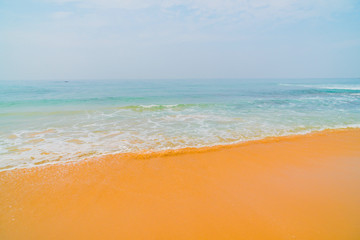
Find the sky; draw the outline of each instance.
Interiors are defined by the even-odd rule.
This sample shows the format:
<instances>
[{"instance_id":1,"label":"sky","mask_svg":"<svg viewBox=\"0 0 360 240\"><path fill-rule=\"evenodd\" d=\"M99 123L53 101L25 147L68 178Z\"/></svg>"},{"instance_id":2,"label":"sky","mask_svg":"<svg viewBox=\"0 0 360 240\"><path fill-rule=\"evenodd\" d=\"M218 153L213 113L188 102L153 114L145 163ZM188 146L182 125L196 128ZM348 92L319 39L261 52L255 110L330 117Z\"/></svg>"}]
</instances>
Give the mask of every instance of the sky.
<instances>
[{"instance_id":1,"label":"sky","mask_svg":"<svg viewBox=\"0 0 360 240\"><path fill-rule=\"evenodd\" d=\"M175 79L196 78L200 79L215 78L335 78L360 77L360 0L170 0L166 1L160 0L0 0L0 80L62 79Z\"/></svg>"}]
</instances>

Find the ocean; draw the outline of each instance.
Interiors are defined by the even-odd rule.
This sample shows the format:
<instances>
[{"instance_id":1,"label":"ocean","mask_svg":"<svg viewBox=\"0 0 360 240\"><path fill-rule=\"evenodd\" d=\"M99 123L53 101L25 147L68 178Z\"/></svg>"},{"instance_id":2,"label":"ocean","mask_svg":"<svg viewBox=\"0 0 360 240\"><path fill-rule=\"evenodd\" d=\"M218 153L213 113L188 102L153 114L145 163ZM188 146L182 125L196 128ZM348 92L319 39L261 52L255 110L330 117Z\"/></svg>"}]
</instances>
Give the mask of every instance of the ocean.
<instances>
[{"instance_id":1,"label":"ocean","mask_svg":"<svg viewBox=\"0 0 360 240\"><path fill-rule=\"evenodd\" d=\"M75 161L108 154L123 153L142 153L190 147L200 147L231 144L264 138L308 133L328 129L349 128L360 127L360 79L229 79L195 80L97 80L51 81L0 81L0 171L62 162Z\"/></svg>"}]
</instances>

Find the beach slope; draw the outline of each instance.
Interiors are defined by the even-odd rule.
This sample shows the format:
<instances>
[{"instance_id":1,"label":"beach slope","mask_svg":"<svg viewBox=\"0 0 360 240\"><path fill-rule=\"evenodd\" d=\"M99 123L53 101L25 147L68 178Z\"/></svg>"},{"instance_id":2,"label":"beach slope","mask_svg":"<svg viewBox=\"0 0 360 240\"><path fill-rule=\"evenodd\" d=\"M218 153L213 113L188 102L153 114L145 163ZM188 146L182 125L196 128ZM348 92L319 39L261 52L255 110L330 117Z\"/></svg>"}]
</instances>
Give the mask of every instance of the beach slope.
<instances>
[{"instance_id":1,"label":"beach slope","mask_svg":"<svg viewBox=\"0 0 360 240\"><path fill-rule=\"evenodd\" d=\"M19 239L262 239L300 239L305 240L360 239L360 130L356 129L326 131L300 136L274 138L235 145L194 150L187 150L148 155L114 155L78 163L51 165L0 172L0 239L6 240Z\"/></svg>"}]
</instances>

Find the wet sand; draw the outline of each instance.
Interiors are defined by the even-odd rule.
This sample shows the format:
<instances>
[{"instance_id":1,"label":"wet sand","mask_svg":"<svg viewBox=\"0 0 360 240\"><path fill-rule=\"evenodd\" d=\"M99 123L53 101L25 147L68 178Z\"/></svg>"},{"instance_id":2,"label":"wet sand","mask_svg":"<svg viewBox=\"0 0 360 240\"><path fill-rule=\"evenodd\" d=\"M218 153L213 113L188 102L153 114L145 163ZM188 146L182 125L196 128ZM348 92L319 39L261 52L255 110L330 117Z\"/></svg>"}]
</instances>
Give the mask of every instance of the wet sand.
<instances>
[{"instance_id":1,"label":"wet sand","mask_svg":"<svg viewBox=\"0 0 360 240\"><path fill-rule=\"evenodd\" d=\"M115 155L73 164L53 165L0 172L0 240L15 239L262 239L288 239L315 240L327 239L351 240L360 239L360 129L345 130L328 131L300 136L275 138L224 147L219 147L196 150L186 150L148 155Z\"/></svg>"}]
</instances>

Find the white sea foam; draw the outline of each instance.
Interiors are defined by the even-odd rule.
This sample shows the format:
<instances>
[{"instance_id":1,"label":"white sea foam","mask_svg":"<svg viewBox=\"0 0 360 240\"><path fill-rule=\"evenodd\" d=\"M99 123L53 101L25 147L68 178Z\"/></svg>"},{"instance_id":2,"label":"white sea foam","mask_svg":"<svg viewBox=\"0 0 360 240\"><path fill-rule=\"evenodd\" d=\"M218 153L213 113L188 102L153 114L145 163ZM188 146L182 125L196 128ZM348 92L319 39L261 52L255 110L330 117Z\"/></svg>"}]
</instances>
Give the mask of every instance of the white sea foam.
<instances>
[{"instance_id":1,"label":"white sea foam","mask_svg":"<svg viewBox=\"0 0 360 240\"><path fill-rule=\"evenodd\" d=\"M333 123L325 125L314 118L312 122L300 121L296 122L298 117L294 111L292 118L280 118L264 120L264 115L245 116L245 120L238 117L228 116L209 112L192 114L188 113L163 115L163 111L157 114L144 112L144 116L131 119L127 115L125 121L115 117L124 116L125 112L118 112L110 114L105 114L98 112L86 117L86 121L81 121L59 127L33 130L23 130L13 133L17 138L5 137L2 145L0 168L7 170L16 167L30 167L38 165L72 161L109 154L145 151L157 151L190 147L202 147L238 143L238 142L261 139L266 137L308 133L312 131L318 131L329 128L360 127L360 125L354 124L337 125Z\"/></svg>"},{"instance_id":2,"label":"white sea foam","mask_svg":"<svg viewBox=\"0 0 360 240\"><path fill-rule=\"evenodd\" d=\"M280 84L278 85L285 86L292 86L308 88L319 89L338 90L360 90L360 84L345 85L341 84L328 84L324 85L312 84Z\"/></svg>"}]
</instances>

